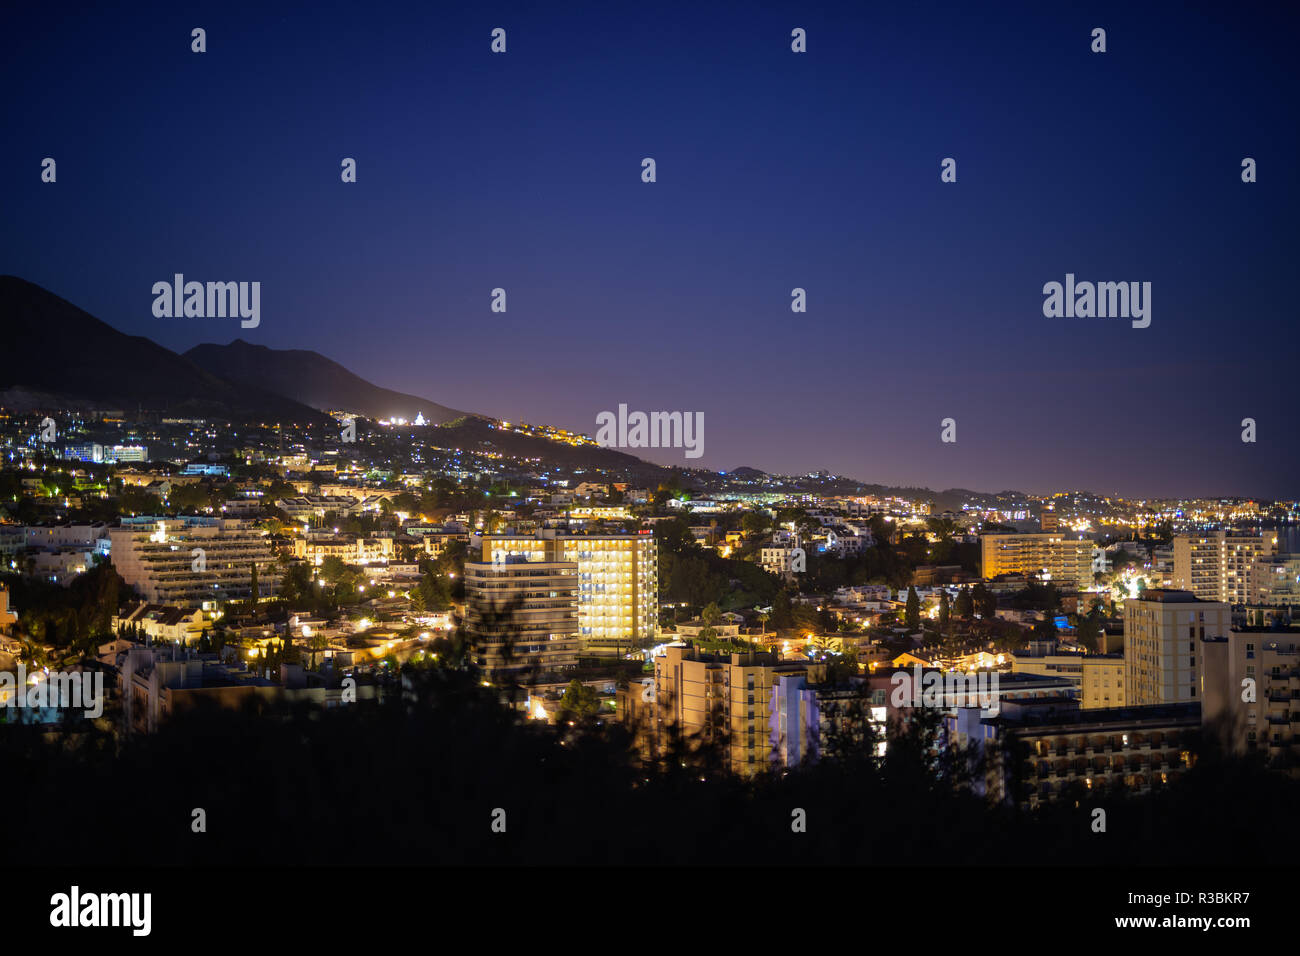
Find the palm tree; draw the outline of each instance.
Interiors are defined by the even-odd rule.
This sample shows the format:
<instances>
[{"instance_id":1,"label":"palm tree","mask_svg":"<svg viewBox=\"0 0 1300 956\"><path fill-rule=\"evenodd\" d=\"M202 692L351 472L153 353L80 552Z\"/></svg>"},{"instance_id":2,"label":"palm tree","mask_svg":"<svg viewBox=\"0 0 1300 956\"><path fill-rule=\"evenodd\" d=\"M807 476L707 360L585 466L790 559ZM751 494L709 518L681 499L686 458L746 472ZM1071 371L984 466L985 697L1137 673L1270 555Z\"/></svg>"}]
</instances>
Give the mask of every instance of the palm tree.
<instances>
[{"instance_id":1,"label":"palm tree","mask_svg":"<svg viewBox=\"0 0 1300 956\"><path fill-rule=\"evenodd\" d=\"M43 667L46 663L46 654L44 648L29 637L23 637L21 641L21 647L18 659L25 665L30 665L35 668Z\"/></svg>"},{"instance_id":2,"label":"palm tree","mask_svg":"<svg viewBox=\"0 0 1300 956\"><path fill-rule=\"evenodd\" d=\"M316 655L321 651L327 649L329 645L329 641L323 634L315 630L307 640L307 646L311 654L311 666L314 671L316 668Z\"/></svg>"}]
</instances>

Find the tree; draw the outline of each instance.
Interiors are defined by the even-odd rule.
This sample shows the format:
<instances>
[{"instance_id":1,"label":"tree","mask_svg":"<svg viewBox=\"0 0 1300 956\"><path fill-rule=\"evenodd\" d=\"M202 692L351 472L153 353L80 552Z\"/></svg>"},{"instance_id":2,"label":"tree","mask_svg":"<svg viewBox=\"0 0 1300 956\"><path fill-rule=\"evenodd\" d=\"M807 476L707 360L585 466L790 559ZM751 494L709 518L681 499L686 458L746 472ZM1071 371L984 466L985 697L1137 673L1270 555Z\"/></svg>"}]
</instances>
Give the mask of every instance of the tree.
<instances>
[{"instance_id":1,"label":"tree","mask_svg":"<svg viewBox=\"0 0 1300 956\"><path fill-rule=\"evenodd\" d=\"M320 577L324 579L327 583L333 584L337 582L347 570L347 566L339 556L331 555L324 558L320 567Z\"/></svg>"},{"instance_id":2,"label":"tree","mask_svg":"<svg viewBox=\"0 0 1300 956\"><path fill-rule=\"evenodd\" d=\"M441 611L446 610L451 607L453 595L450 582L446 576L430 570L424 574L418 587L426 610Z\"/></svg>"},{"instance_id":3,"label":"tree","mask_svg":"<svg viewBox=\"0 0 1300 956\"><path fill-rule=\"evenodd\" d=\"M1094 604L1091 610L1086 614L1078 615L1077 634L1077 641L1092 651L1100 651L1099 640L1102 634L1101 615L1098 605Z\"/></svg>"},{"instance_id":4,"label":"tree","mask_svg":"<svg viewBox=\"0 0 1300 956\"><path fill-rule=\"evenodd\" d=\"M936 516L927 519L927 524L928 530L936 535L942 541L950 540L955 534L957 530L957 525L954 519L947 517L942 517Z\"/></svg>"},{"instance_id":5,"label":"tree","mask_svg":"<svg viewBox=\"0 0 1300 956\"><path fill-rule=\"evenodd\" d=\"M969 588L963 588L958 595L955 604L954 612L959 618L968 620L973 617L974 611L974 603Z\"/></svg>"},{"instance_id":6,"label":"tree","mask_svg":"<svg viewBox=\"0 0 1300 956\"><path fill-rule=\"evenodd\" d=\"M312 600L311 573L307 564L300 562L285 562L285 567L281 582L280 597L285 604L292 609L299 609Z\"/></svg>"},{"instance_id":7,"label":"tree","mask_svg":"<svg viewBox=\"0 0 1300 956\"><path fill-rule=\"evenodd\" d=\"M774 600L771 619L774 626L778 631L790 628L794 626L792 603L788 592L783 590L778 592Z\"/></svg>"},{"instance_id":8,"label":"tree","mask_svg":"<svg viewBox=\"0 0 1300 956\"><path fill-rule=\"evenodd\" d=\"M204 510L211 507L211 499L208 493L200 483L174 486L168 497L168 504L178 512L195 512Z\"/></svg>"},{"instance_id":9,"label":"tree","mask_svg":"<svg viewBox=\"0 0 1300 956\"><path fill-rule=\"evenodd\" d=\"M420 501L415 495L408 491L396 495L392 501L392 510L410 515L419 513Z\"/></svg>"},{"instance_id":10,"label":"tree","mask_svg":"<svg viewBox=\"0 0 1300 956\"><path fill-rule=\"evenodd\" d=\"M598 712L600 704L599 696L594 690L575 678L567 687L561 699L558 715L561 719L570 719L585 720L595 716Z\"/></svg>"},{"instance_id":11,"label":"tree","mask_svg":"<svg viewBox=\"0 0 1300 956\"><path fill-rule=\"evenodd\" d=\"M702 609L700 618L704 626L699 634L700 640L711 641L717 639L717 632L714 626L722 615L716 602L710 602Z\"/></svg>"},{"instance_id":12,"label":"tree","mask_svg":"<svg viewBox=\"0 0 1300 956\"><path fill-rule=\"evenodd\" d=\"M318 631L313 631L307 642L308 649L311 653L311 666L314 671L316 664L317 654L329 647L329 642L326 636Z\"/></svg>"},{"instance_id":13,"label":"tree","mask_svg":"<svg viewBox=\"0 0 1300 956\"><path fill-rule=\"evenodd\" d=\"M914 587L909 585L905 614L905 623L908 629L912 631L916 630L920 628L920 607L919 598Z\"/></svg>"},{"instance_id":14,"label":"tree","mask_svg":"<svg viewBox=\"0 0 1300 956\"><path fill-rule=\"evenodd\" d=\"M938 612L938 622L941 628L946 627L949 621L950 611L950 607L948 594L946 590L941 590Z\"/></svg>"}]
</instances>

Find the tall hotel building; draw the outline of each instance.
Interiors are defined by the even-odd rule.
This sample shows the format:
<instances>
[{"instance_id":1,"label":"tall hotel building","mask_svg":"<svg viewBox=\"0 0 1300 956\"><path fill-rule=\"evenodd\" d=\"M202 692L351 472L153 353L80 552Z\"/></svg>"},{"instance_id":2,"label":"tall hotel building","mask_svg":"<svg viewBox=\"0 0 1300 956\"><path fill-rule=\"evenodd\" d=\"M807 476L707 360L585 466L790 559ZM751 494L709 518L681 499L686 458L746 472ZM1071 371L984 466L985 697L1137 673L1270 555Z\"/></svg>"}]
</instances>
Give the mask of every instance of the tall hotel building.
<instances>
[{"instance_id":1,"label":"tall hotel building","mask_svg":"<svg viewBox=\"0 0 1300 956\"><path fill-rule=\"evenodd\" d=\"M1200 676L1204 655L1203 642L1228 637L1231 625L1231 613L1229 604L1200 600L1188 590L1152 589L1143 592L1142 598L1125 601L1124 642L1126 704L1130 706L1200 701Z\"/></svg>"},{"instance_id":2,"label":"tall hotel building","mask_svg":"<svg viewBox=\"0 0 1300 956\"><path fill-rule=\"evenodd\" d=\"M643 643L658 639L658 602L657 545L651 532L603 534L585 534L543 529L534 536L506 535L484 535L481 543L484 563L505 563L512 559L532 562L571 563L577 566L578 592L578 635L583 653L591 655L622 656Z\"/></svg>"},{"instance_id":3,"label":"tall hotel building","mask_svg":"<svg viewBox=\"0 0 1300 956\"><path fill-rule=\"evenodd\" d=\"M1249 533L1220 530L1197 535L1179 535L1174 538L1174 567L1173 582L1175 586L1189 591L1203 600L1242 604L1251 601L1251 573L1257 559L1273 556L1278 539L1274 531Z\"/></svg>"},{"instance_id":4,"label":"tall hotel building","mask_svg":"<svg viewBox=\"0 0 1300 956\"><path fill-rule=\"evenodd\" d=\"M981 536L982 573L984 578L990 579L1003 574L1047 575L1054 582L1082 589L1092 586L1092 560L1094 544L1091 540L1080 540L1058 533L1027 533L1023 534L987 534Z\"/></svg>"},{"instance_id":5,"label":"tall hotel building","mask_svg":"<svg viewBox=\"0 0 1300 956\"><path fill-rule=\"evenodd\" d=\"M578 661L578 566L568 562L530 562L519 559L502 563L470 562L465 563L466 626L473 639L475 659L491 681L513 671L540 671L548 674L574 667Z\"/></svg>"},{"instance_id":6,"label":"tall hotel building","mask_svg":"<svg viewBox=\"0 0 1300 956\"><path fill-rule=\"evenodd\" d=\"M222 519L160 519L148 525L134 524L108 530L112 563L123 579L151 603L183 607L207 607L219 602L246 601L251 596L252 567L257 566L259 598L265 599L279 592L280 570L265 533L244 527L241 521Z\"/></svg>"}]
</instances>

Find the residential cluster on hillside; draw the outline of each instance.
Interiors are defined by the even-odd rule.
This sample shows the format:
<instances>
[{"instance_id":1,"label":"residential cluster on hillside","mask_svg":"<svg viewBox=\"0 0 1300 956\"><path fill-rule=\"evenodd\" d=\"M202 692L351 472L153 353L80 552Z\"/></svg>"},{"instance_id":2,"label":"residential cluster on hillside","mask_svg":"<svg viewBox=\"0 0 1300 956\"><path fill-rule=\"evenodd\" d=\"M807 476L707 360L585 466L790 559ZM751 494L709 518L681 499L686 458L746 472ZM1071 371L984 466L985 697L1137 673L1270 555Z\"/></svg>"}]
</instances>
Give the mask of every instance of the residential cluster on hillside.
<instances>
[{"instance_id":1,"label":"residential cluster on hillside","mask_svg":"<svg viewBox=\"0 0 1300 956\"><path fill-rule=\"evenodd\" d=\"M527 720L622 722L648 760L682 743L718 749L721 771L742 776L795 768L855 746L878 756L923 711L937 721L936 747L956 747L981 763L981 792L1031 805L1080 789L1159 789L1195 763L1207 730L1228 748L1292 768L1300 729L1300 539L1296 501L1132 501L1081 494L973 496L968 502L869 491L826 473L789 477L676 470L634 475L441 445L446 433L402 421L370 423L363 442L281 424L220 427L204 420L134 420L114 411L0 415L0 667L40 682L47 670L102 670L112 699L100 721L122 735L154 732L182 710L202 703L236 707L251 699L343 708L396 694L404 667L471 669ZM498 422L490 427L580 450L584 435ZM68 438L62 444L41 438L48 415Z\"/></svg>"}]
</instances>

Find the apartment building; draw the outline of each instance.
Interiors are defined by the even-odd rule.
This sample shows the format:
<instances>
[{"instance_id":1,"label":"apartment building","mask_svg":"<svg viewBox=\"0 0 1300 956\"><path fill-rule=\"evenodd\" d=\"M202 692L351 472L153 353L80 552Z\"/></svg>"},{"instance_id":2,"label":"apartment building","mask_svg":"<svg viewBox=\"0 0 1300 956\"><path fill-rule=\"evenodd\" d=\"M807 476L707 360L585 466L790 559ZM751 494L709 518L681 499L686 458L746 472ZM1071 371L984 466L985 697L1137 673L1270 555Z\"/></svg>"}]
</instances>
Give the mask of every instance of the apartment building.
<instances>
[{"instance_id":1,"label":"apartment building","mask_svg":"<svg viewBox=\"0 0 1300 956\"><path fill-rule=\"evenodd\" d=\"M1047 676L1056 676L1069 678L1078 687L1082 687L1083 671L1083 663L1087 655L1080 651L1071 651L1062 649L1057 641L1030 641L1026 649L1010 654L1013 673L1037 674Z\"/></svg>"},{"instance_id":2,"label":"apartment building","mask_svg":"<svg viewBox=\"0 0 1300 956\"><path fill-rule=\"evenodd\" d=\"M1126 664L1122 654L1097 654L1063 650L1056 641L1030 641L1027 649L1010 655L1013 674L1035 674L1069 679L1079 691L1080 706L1085 709L1113 708L1126 706L1128 702L1125 686Z\"/></svg>"},{"instance_id":3,"label":"apartment building","mask_svg":"<svg viewBox=\"0 0 1300 956\"><path fill-rule=\"evenodd\" d=\"M180 519L158 519L152 528L139 524L109 529L112 561L119 574L151 604L209 608L217 604L250 599L253 568L257 568L259 598L268 599L278 593L281 575L267 536L237 520L216 519L205 525Z\"/></svg>"},{"instance_id":4,"label":"apartment building","mask_svg":"<svg viewBox=\"0 0 1300 956\"><path fill-rule=\"evenodd\" d=\"M721 748L725 769L747 777L766 768L772 758L771 734L773 694L780 676L805 674L813 683L822 680L826 666L799 660L782 660L775 653L751 651L727 653L707 653L690 644L667 644L662 655L654 659L653 709L649 725L639 729L648 739L650 753L662 753L674 736Z\"/></svg>"},{"instance_id":5,"label":"apartment building","mask_svg":"<svg viewBox=\"0 0 1300 956\"><path fill-rule=\"evenodd\" d=\"M775 766L792 768L843 748L860 752L869 746L876 756L884 756L887 748L888 691L881 681L856 678L846 683L817 683L805 672L778 675L771 691L768 751Z\"/></svg>"},{"instance_id":6,"label":"apartment building","mask_svg":"<svg viewBox=\"0 0 1300 956\"><path fill-rule=\"evenodd\" d=\"M1121 788L1141 794L1167 785L1194 764L1193 746L1201 723L1199 703L1087 710L1054 702L1006 701L996 716L985 715L977 708L963 708L947 722L954 739L973 746L973 753L1002 752L988 765L986 785L995 798L1032 807L1059 798L1065 791L1100 792Z\"/></svg>"},{"instance_id":7,"label":"apartment building","mask_svg":"<svg viewBox=\"0 0 1300 956\"><path fill-rule=\"evenodd\" d=\"M567 533L560 529L542 528L534 536L483 534L482 556L485 563L502 563L514 558L532 562L568 563L577 564L578 588L578 632L581 648L584 654L621 657L640 646L648 646L658 638L658 580L657 547L652 532L622 533Z\"/></svg>"},{"instance_id":8,"label":"apartment building","mask_svg":"<svg viewBox=\"0 0 1300 956\"><path fill-rule=\"evenodd\" d=\"M1125 686L1127 668L1124 654L1096 654L1084 656L1081 662L1082 687L1081 708L1086 709L1108 709L1126 707L1128 702Z\"/></svg>"},{"instance_id":9,"label":"apartment building","mask_svg":"<svg viewBox=\"0 0 1300 956\"><path fill-rule=\"evenodd\" d=\"M889 683L889 692L886 699L889 725L908 720L918 706L934 707L950 718L975 695L983 707L986 701L990 709L1000 708L1004 702L1034 703L1078 707L1079 687L1077 681L1069 677L1048 674L947 670L916 662L887 674L877 673L872 679L886 679Z\"/></svg>"},{"instance_id":10,"label":"apartment building","mask_svg":"<svg viewBox=\"0 0 1300 956\"><path fill-rule=\"evenodd\" d=\"M1015 534L988 534L980 536L983 578L989 579L1005 574L1036 575L1065 586L1082 589L1092 585L1093 541L1086 539L1078 539L1059 533L1046 532Z\"/></svg>"},{"instance_id":11,"label":"apartment building","mask_svg":"<svg viewBox=\"0 0 1300 956\"><path fill-rule=\"evenodd\" d=\"M296 558L305 559L314 564L321 564L326 557L336 557L348 564L362 566L376 563L385 564L395 559L394 539L390 537L370 537L354 535L312 535L305 537L296 537L293 541L293 553Z\"/></svg>"},{"instance_id":12,"label":"apartment building","mask_svg":"<svg viewBox=\"0 0 1300 956\"><path fill-rule=\"evenodd\" d=\"M133 445L114 445L103 448L103 461L107 463L126 462L145 462L149 460L149 454L147 446Z\"/></svg>"},{"instance_id":13,"label":"apartment building","mask_svg":"<svg viewBox=\"0 0 1300 956\"><path fill-rule=\"evenodd\" d=\"M1174 547L1153 547L1151 554L1151 569L1163 586L1172 587L1174 572Z\"/></svg>"},{"instance_id":14,"label":"apartment building","mask_svg":"<svg viewBox=\"0 0 1300 956\"><path fill-rule=\"evenodd\" d=\"M1203 719L1206 725L1216 730L1229 749L1238 753L1263 753L1273 761L1285 762L1294 769L1300 750L1300 634L1294 631L1231 631L1225 636L1207 639L1202 648L1205 661L1203 671Z\"/></svg>"},{"instance_id":15,"label":"apartment building","mask_svg":"<svg viewBox=\"0 0 1300 956\"><path fill-rule=\"evenodd\" d=\"M1149 589L1139 598L1125 602L1124 623L1125 689L1128 705L1148 705L1199 701L1198 644L1208 638L1225 637L1231 628L1230 606L1226 603L1199 599L1189 590Z\"/></svg>"},{"instance_id":16,"label":"apartment building","mask_svg":"<svg viewBox=\"0 0 1300 956\"><path fill-rule=\"evenodd\" d=\"M333 681L327 683L321 675L305 671L300 665L282 665L278 683L249 670L243 663L228 663L213 659L211 655L199 656L188 649L171 645L148 647L136 645L114 654L124 730L129 733L153 733L178 714L204 707L218 707L237 710L257 700L266 705L309 703L327 709L343 705L345 691ZM378 687L364 679L348 691L355 702L378 700Z\"/></svg>"},{"instance_id":17,"label":"apartment building","mask_svg":"<svg viewBox=\"0 0 1300 956\"><path fill-rule=\"evenodd\" d=\"M770 573L778 575L793 573L793 565L796 552L796 546L775 543L760 548L760 562L762 567Z\"/></svg>"},{"instance_id":18,"label":"apartment building","mask_svg":"<svg viewBox=\"0 0 1300 956\"><path fill-rule=\"evenodd\" d=\"M1279 555L1263 555L1257 558L1249 573L1248 604L1270 607L1300 607L1300 554L1283 554Z\"/></svg>"},{"instance_id":19,"label":"apartment building","mask_svg":"<svg viewBox=\"0 0 1300 956\"><path fill-rule=\"evenodd\" d=\"M66 446L63 452L63 458L74 461L100 463L104 461L104 446L97 443L83 443Z\"/></svg>"},{"instance_id":20,"label":"apartment building","mask_svg":"<svg viewBox=\"0 0 1300 956\"><path fill-rule=\"evenodd\" d=\"M325 514L332 512L341 517L357 516L367 511L380 511L379 497L355 497L343 495L301 495L295 497L277 500L274 505L295 520L309 520L313 518L323 518Z\"/></svg>"},{"instance_id":21,"label":"apartment building","mask_svg":"<svg viewBox=\"0 0 1300 956\"><path fill-rule=\"evenodd\" d=\"M620 505L587 505L573 507L568 514L569 519L575 521L618 521L633 520L634 516L626 506Z\"/></svg>"},{"instance_id":22,"label":"apartment building","mask_svg":"<svg viewBox=\"0 0 1300 956\"><path fill-rule=\"evenodd\" d=\"M66 446L62 457L69 460L93 463L146 462L149 458L147 446L134 445L118 445L106 446L98 443L88 442Z\"/></svg>"},{"instance_id":23,"label":"apartment building","mask_svg":"<svg viewBox=\"0 0 1300 956\"><path fill-rule=\"evenodd\" d=\"M525 672L550 674L577 666L580 647L578 618L579 568L574 562L531 562L518 558L497 563L469 562L465 564L466 626L473 640L476 663L483 669L488 679L495 682Z\"/></svg>"},{"instance_id":24,"label":"apartment building","mask_svg":"<svg viewBox=\"0 0 1300 956\"><path fill-rule=\"evenodd\" d=\"M1220 530L1193 535L1185 534L1174 537L1174 563L1173 582L1175 587L1189 591L1202 600L1243 604L1251 601L1251 572L1259 558L1271 557L1276 552L1277 532L1243 532Z\"/></svg>"},{"instance_id":25,"label":"apartment building","mask_svg":"<svg viewBox=\"0 0 1300 956\"><path fill-rule=\"evenodd\" d=\"M74 524L56 525L29 525L23 527L24 547L31 549L45 550L78 549L88 551L92 550L107 553L108 526L103 522L78 525Z\"/></svg>"},{"instance_id":26,"label":"apartment building","mask_svg":"<svg viewBox=\"0 0 1300 956\"><path fill-rule=\"evenodd\" d=\"M150 604L146 602L136 602L111 617L111 630L118 634L124 628L138 628L142 634L154 642L187 644L197 640L202 634L204 627L203 611L195 608L184 608Z\"/></svg>"},{"instance_id":27,"label":"apartment building","mask_svg":"<svg viewBox=\"0 0 1300 956\"><path fill-rule=\"evenodd\" d=\"M26 545L25 529L21 526L0 524L0 559L6 567L23 551Z\"/></svg>"},{"instance_id":28,"label":"apartment building","mask_svg":"<svg viewBox=\"0 0 1300 956\"><path fill-rule=\"evenodd\" d=\"M438 526L415 523L405 523L402 529L403 534L414 539L429 558L438 558L455 542L469 543L469 534L462 527Z\"/></svg>"}]
</instances>

